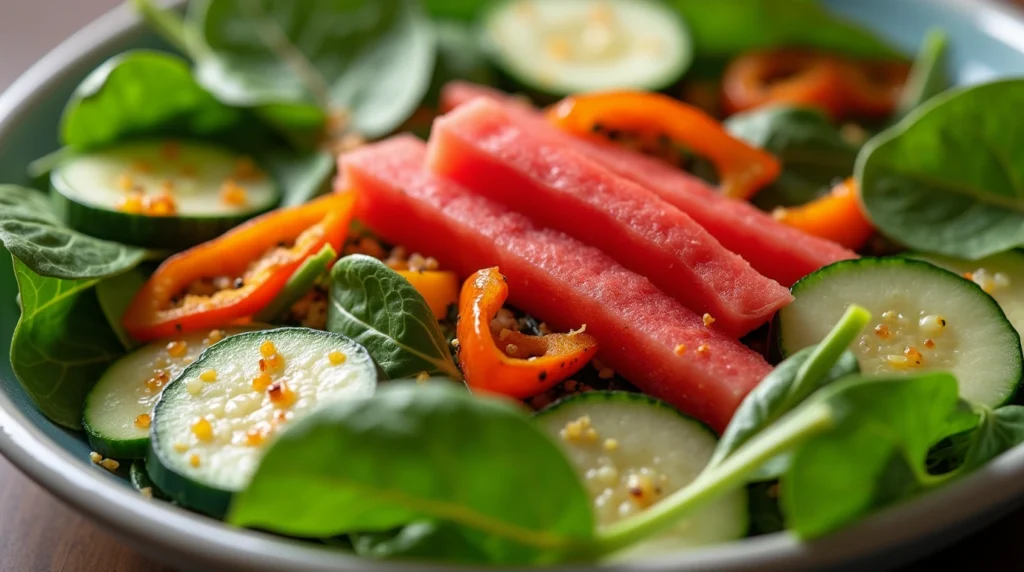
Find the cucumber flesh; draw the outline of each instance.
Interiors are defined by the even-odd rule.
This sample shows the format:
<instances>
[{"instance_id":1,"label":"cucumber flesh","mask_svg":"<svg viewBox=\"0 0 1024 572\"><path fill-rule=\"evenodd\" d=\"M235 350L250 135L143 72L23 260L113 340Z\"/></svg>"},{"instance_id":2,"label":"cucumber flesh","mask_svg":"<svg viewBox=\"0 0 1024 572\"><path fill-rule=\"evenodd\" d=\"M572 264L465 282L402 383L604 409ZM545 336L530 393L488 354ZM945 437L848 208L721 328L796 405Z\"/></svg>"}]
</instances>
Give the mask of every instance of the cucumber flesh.
<instances>
[{"instance_id":1,"label":"cucumber flesh","mask_svg":"<svg viewBox=\"0 0 1024 572\"><path fill-rule=\"evenodd\" d=\"M1022 376L1022 354L1020 337L996 302L975 283L926 262L898 257L894 258L867 258L838 262L809 275L792 287L794 302L779 312L779 346L785 356L823 340L850 303L858 304L869 310L874 318L852 347L865 374L905 374L933 370L949 371L958 378L962 398L994 408L1009 401L1016 392Z\"/></svg>"},{"instance_id":2,"label":"cucumber flesh","mask_svg":"<svg viewBox=\"0 0 1024 572\"><path fill-rule=\"evenodd\" d=\"M605 527L639 512L693 481L709 461L717 443L714 433L701 423L683 415L668 405L642 394L625 392L595 391L575 395L557 402L537 414L537 420L562 447L579 473L591 495L598 526ZM627 558L728 541L744 536L748 527L746 490L738 490L712 503L664 534L617 556Z\"/></svg>"},{"instance_id":3,"label":"cucumber flesh","mask_svg":"<svg viewBox=\"0 0 1024 572\"><path fill-rule=\"evenodd\" d=\"M688 30L677 12L659 2L651 0L504 0L488 11L484 19L484 40L493 57L505 72L530 89L556 95L611 89L639 89L656 91L669 86L681 77L692 61L692 47Z\"/></svg>"},{"instance_id":4,"label":"cucumber flesh","mask_svg":"<svg viewBox=\"0 0 1024 572\"><path fill-rule=\"evenodd\" d=\"M1024 254L1018 251L1009 251L974 261L968 261L934 255L912 254L911 257L921 259L970 279L993 297L1003 310L1010 322L1018 333L1024 332L1024 290L1019 289L1024 283Z\"/></svg>"},{"instance_id":5,"label":"cucumber flesh","mask_svg":"<svg viewBox=\"0 0 1024 572\"><path fill-rule=\"evenodd\" d=\"M172 340L164 340L146 345L122 357L110 366L87 396L83 416L83 423L91 448L103 456L124 459L144 458L149 444L150 430L142 416L149 415L152 420L153 409L162 390L210 345L211 333L197 332ZM238 333L247 329L226 330L225 335ZM176 346L172 356L171 343L182 345Z\"/></svg>"},{"instance_id":6,"label":"cucumber flesh","mask_svg":"<svg viewBox=\"0 0 1024 572\"><path fill-rule=\"evenodd\" d=\"M179 249L211 239L249 218L273 208L280 198L274 179L257 169L250 159L225 149L205 144L170 141L142 141L127 143L89 153L73 156L50 174L55 205L67 224L79 231L102 238L153 248ZM173 198L174 213L158 215L125 203L131 197L153 197L163 193ZM228 200L222 192L229 180L241 191L240 200Z\"/></svg>"},{"instance_id":7,"label":"cucumber flesh","mask_svg":"<svg viewBox=\"0 0 1024 572\"><path fill-rule=\"evenodd\" d=\"M226 512L232 494L246 487L269 444L282 429L318 408L342 400L367 398L374 392L377 380L376 366L362 346L339 334L304 328L280 328L273 330L237 334L215 345L205 352L166 388L156 407L150 447L146 460L147 471L152 481L171 498L183 506L217 517ZM268 364L264 350L283 359L283 366L262 373L260 363ZM274 383L267 388L255 380L267 372ZM204 372L215 372L214 379Z\"/></svg>"}]
</instances>

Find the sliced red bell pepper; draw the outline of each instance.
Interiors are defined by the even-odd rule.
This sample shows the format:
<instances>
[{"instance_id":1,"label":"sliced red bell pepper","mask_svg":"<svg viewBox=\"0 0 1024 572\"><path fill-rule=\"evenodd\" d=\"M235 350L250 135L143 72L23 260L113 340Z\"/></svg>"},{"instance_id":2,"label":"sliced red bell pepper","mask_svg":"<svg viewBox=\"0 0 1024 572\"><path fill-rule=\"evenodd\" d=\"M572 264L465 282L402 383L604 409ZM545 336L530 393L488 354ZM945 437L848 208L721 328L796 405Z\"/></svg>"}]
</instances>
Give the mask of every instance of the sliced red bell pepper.
<instances>
[{"instance_id":1,"label":"sliced red bell pepper","mask_svg":"<svg viewBox=\"0 0 1024 572\"><path fill-rule=\"evenodd\" d=\"M247 319L271 302L306 258L316 253L327 243L340 253L351 219L355 196L349 192L329 195L300 206L275 210L245 223L212 240L175 255L164 261L136 295L123 317L123 324L130 335L140 341L169 337L186 332L215 328ZM187 293L188 287L200 280L227 277L232 286L210 294Z\"/></svg>"},{"instance_id":2,"label":"sliced red bell pepper","mask_svg":"<svg viewBox=\"0 0 1024 572\"><path fill-rule=\"evenodd\" d=\"M608 132L621 132L641 135L654 139L666 137L712 162L717 169L723 194L740 199L750 198L756 191L776 178L781 170L781 165L775 157L732 136L714 119L699 109L661 94L635 91L610 92L569 96L548 111L548 119L561 129L581 137L603 139Z\"/></svg>"},{"instance_id":3,"label":"sliced red bell pepper","mask_svg":"<svg viewBox=\"0 0 1024 572\"><path fill-rule=\"evenodd\" d=\"M773 214L774 218L784 224L798 229L808 234L829 240L851 249L857 249L863 246L874 232L874 228L863 212L858 199L858 187L855 179L849 178L835 186L829 194L798 207L776 209Z\"/></svg>"},{"instance_id":4,"label":"sliced red bell pepper","mask_svg":"<svg viewBox=\"0 0 1024 572\"><path fill-rule=\"evenodd\" d=\"M459 359L466 382L474 390L497 393L519 399L523 399L540 394L574 374L587 364L597 352L597 342L593 337L582 332L531 336L508 330L497 333L497 339L491 329L491 322L508 297L508 287L497 267L477 271L464 283L460 298L460 312L457 330L459 345Z\"/></svg>"},{"instance_id":5,"label":"sliced red bell pepper","mask_svg":"<svg viewBox=\"0 0 1024 572\"><path fill-rule=\"evenodd\" d=\"M770 104L789 104L818 108L835 120L857 117L871 118L890 115L897 105L900 93L909 73L909 66L904 62L855 60L827 53L796 49L776 49L746 53L735 59L728 67L723 77L723 101L726 113L730 114Z\"/></svg>"}]
</instances>

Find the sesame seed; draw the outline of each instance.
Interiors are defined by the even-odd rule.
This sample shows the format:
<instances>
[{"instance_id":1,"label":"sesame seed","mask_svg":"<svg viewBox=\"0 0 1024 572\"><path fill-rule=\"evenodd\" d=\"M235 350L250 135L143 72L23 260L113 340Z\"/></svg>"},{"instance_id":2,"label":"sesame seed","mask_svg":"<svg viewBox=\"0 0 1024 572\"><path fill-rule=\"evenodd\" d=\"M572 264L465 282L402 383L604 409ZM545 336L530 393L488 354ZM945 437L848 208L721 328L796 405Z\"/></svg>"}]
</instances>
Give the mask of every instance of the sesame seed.
<instances>
[{"instance_id":1,"label":"sesame seed","mask_svg":"<svg viewBox=\"0 0 1024 572\"><path fill-rule=\"evenodd\" d=\"M422 383L430 379L430 375L426 372L420 372L416 377L416 381L420 383Z\"/></svg>"},{"instance_id":2,"label":"sesame seed","mask_svg":"<svg viewBox=\"0 0 1024 572\"><path fill-rule=\"evenodd\" d=\"M143 413L136 417L134 421L135 426L141 429L148 429L151 425L151 417L148 413Z\"/></svg>"},{"instance_id":3,"label":"sesame seed","mask_svg":"<svg viewBox=\"0 0 1024 572\"><path fill-rule=\"evenodd\" d=\"M179 453L183 453L187 451L188 449L188 445L178 442L180 443L175 443L173 446L174 450Z\"/></svg>"},{"instance_id":4,"label":"sesame seed","mask_svg":"<svg viewBox=\"0 0 1024 572\"><path fill-rule=\"evenodd\" d=\"M89 457L91 462L95 464L99 464L103 459L102 455L96 452L90 452Z\"/></svg>"},{"instance_id":5,"label":"sesame seed","mask_svg":"<svg viewBox=\"0 0 1024 572\"><path fill-rule=\"evenodd\" d=\"M685 344L679 344L675 346L674 351L675 354L680 356L684 354L686 350L686 348Z\"/></svg>"},{"instance_id":6,"label":"sesame seed","mask_svg":"<svg viewBox=\"0 0 1024 572\"><path fill-rule=\"evenodd\" d=\"M889 338L891 334L890 330L888 326L883 324L878 324L874 329L875 334L880 338L885 339Z\"/></svg>"},{"instance_id":7,"label":"sesame seed","mask_svg":"<svg viewBox=\"0 0 1024 572\"><path fill-rule=\"evenodd\" d=\"M254 378L251 383L253 389L258 392L262 393L262 392L266 391L273 381L270 375L265 373L261 373Z\"/></svg>"},{"instance_id":8,"label":"sesame seed","mask_svg":"<svg viewBox=\"0 0 1024 572\"><path fill-rule=\"evenodd\" d=\"M205 442L210 442L213 438L213 430L212 426L208 420L204 418L200 418L191 425L191 430L198 440Z\"/></svg>"},{"instance_id":9,"label":"sesame seed","mask_svg":"<svg viewBox=\"0 0 1024 572\"><path fill-rule=\"evenodd\" d=\"M215 344L223 339L226 335L224 331L218 329L214 329L209 332L207 336L204 340L204 344L209 345Z\"/></svg>"},{"instance_id":10,"label":"sesame seed","mask_svg":"<svg viewBox=\"0 0 1024 572\"><path fill-rule=\"evenodd\" d=\"M216 370L208 369L201 372L199 378L203 381L209 383L216 381L217 377Z\"/></svg>"},{"instance_id":11,"label":"sesame seed","mask_svg":"<svg viewBox=\"0 0 1024 572\"><path fill-rule=\"evenodd\" d=\"M276 348L272 341L268 340L264 340L259 346L259 350L261 354L264 358L269 357L277 352Z\"/></svg>"},{"instance_id":12,"label":"sesame seed","mask_svg":"<svg viewBox=\"0 0 1024 572\"><path fill-rule=\"evenodd\" d=\"M140 489L139 490L140 494L145 497L148 498L152 498L153 494L152 487L144 487Z\"/></svg>"},{"instance_id":13,"label":"sesame seed","mask_svg":"<svg viewBox=\"0 0 1024 572\"><path fill-rule=\"evenodd\" d=\"M194 468L199 468L201 460L198 454L192 454L189 458L189 462L190 466Z\"/></svg>"},{"instance_id":14,"label":"sesame seed","mask_svg":"<svg viewBox=\"0 0 1024 572\"><path fill-rule=\"evenodd\" d=\"M515 357L519 349L516 344L508 344L505 348L505 353L510 356Z\"/></svg>"},{"instance_id":15,"label":"sesame seed","mask_svg":"<svg viewBox=\"0 0 1024 572\"><path fill-rule=\"evenodd\" d=\"M331 364L336 365L344 364L348 357L344 353L340 351L335 350L328 353L328 358Z\"/></svg>"},{"instance_id":16,"label":"sesame seed","mask_svg":"<svg viewBox=\"0 0 1024 572\"><path fill-rule=\"evenodd\" d=\"M180 357L184 356L187 351L187 342L180 340L170 342L166 347L168 354L172 357L180 358Z\"/></svg>"},{"instance_id":17,"label":"sesame seed","mask_svg":"<svg viewBox=\"0 0 1024 572\"><path fill-rule=\"evenodd\" d=\"M706 327L710 327L716 321L709 313L705 313L702 318L704 326Z\"/></svg>"},{"instance_id":18,"label":"sesame seed","mask_svg":"<svg viewBox=\"0 0 1024 572\"><path fill-rule=\"evenodd\" d=\"M710 351L710 347L706 344L701 344L697 349L697 353L703 355L707 355Z\"/></svg>"},{"instance_id":19,"label":"sesame seed","mask_svg":"<svg viewBox=\"0 0 1024 572\"><path fill-rule=\"evenodd\" d=\"M614 451L618 449L618 440L611 438L609 438L604 440L603 446L606 451Z\"/></svg>"}]
</instances>

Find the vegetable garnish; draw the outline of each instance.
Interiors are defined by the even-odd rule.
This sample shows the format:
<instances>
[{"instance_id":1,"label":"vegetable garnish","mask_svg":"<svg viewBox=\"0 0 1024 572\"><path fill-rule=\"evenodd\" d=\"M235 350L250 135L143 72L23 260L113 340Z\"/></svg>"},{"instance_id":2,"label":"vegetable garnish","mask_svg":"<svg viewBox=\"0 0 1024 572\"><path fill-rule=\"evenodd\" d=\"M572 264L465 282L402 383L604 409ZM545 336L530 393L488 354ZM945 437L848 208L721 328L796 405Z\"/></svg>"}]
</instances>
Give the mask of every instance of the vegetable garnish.
<instances>
[{"instance_id":1,"label":"vegetable garnish","mask_svg":"<svg viewBox=\"0 0 1024 572\"><path fill-rule=\"evenodd\" d=\"M604 93L570 96L549 110L548 117L557 127L578 136L599 139L610 138L609 133L632 133L654 140L666 137L712 162L718 171L722 192L727 196L743 199L750 198L757 190L773 181L780 174L781 166L773 156L731 136L719 123L699 109L660 94L634 91L617 91Z\"/></svg>"},{"instance_id":2,"label":"vegetable garnish","mask_svg":"<svg viewBox=\"0 0 1024 572\"><path fill-rule=\"evenodd\" d=\"M457 275L453 272L434 270L398 270L397 273L406 279L423 297L437 319L444 319L447 315L449 306L458 302L459 284Z\"/></svg>"},{"instance_id":3,"label":"vegetable garnish","mask_svg":"<svg viewBox=\"0 0 1024 572\"><path fill-rule=\"evenodd\" d=\"M277 210L252 220L215 239L173 256L164 262L136 295L124 318L125 329L137 340L145 341L190 331L220 327L251 316L270 303L304 261L327 244L340 251L351 217L354 193L331 194L302 206ZM202 283L213 280L212 288L201 289ZM226 288L221 288L218 278L224 278Z\"/></svg>"},{"instance_id":4,"label":"vegetable garnish","mask_svg":"<svg viewBox=\"0 0 1024 572\"><path fill-rule=\"evenodd\" d=\"M742 55L730 64L723 78L724 105L729 114L773 103L787 103L819 108L835 119L851 117L879 118L891 114L898 104L903 86L909 73L909 66L903 62L879 60L866 61L847 59L827 53L793 49L778 49L752 52Z\"/></svg>"},{"instance_id":5,"label":"vegetable garnish","mask_svg":"<svg viewBox=\"0 0 1024 572\"><path fill-rule=\"evenodd\" d=\"M517 398L528 398L543 392L582 369L597 352L598 347L596 339L580 330L564 334L550 334L543 336L531 336L505 329L495 335L491 329L491 321L508 297L508 286L496 267L477 271L464 283L460 298L460 318L457 330L459 345L459 359L467 384L473 389L499 393Z\"/></svg>"},{"instance_id":6,"label":"vegetable garnish","mask_svg":"<svg viewBox=\"0 0 1024 572\"><path fill-rule=\"evenodd\" d=\"M855 250L863 246L875 231L859 204L856 180L851 177L836 185L829 194L806 204L797 207L776 209L773 214L776 220L812 235L831 240L843 246Z\"/></svg>"}]
</instances>

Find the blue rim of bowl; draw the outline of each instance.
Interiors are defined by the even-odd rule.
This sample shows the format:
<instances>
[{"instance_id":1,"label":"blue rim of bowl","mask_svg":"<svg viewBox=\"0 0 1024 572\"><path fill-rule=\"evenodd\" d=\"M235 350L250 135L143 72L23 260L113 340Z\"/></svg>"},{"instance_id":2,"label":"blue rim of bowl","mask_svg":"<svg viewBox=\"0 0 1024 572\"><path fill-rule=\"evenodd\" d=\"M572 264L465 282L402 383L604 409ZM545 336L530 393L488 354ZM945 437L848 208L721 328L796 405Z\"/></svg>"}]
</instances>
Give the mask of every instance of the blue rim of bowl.
<instances>
[{"instance_id":1,"label":"blue rim of bowl","mask_svg":"<svg viewBox=\"0 0 1024 572\"><path fill-rule=\"evenodd\" d=\"M0 453L31 479L70 506L136 546L154 549L161 555L216 568L243 568L254 571L289 570L321 571L358 570L454 570L457 566L368 561L327 547L233 527L168 504L147 499L59 447L25 417L7 395L0 392ZM883 553L989 513L1005 510L1024 497L1024 446L1019 446L962 480L897 507L893 507L830 536L805 543L786 533L750 538L723 545L695 549L628 563L628 570L788 570L835 565L868 555ZM0 142L8 135L23 113L34 107L33 94L53 88L70 72L81 69L92 55L116 40L141 29L142 23L126 3L93 21L38 61L0 96ZM986 0L932 0L962 14L989 33L1024 50L1024 18L1009 7ZM605 570L626 570L626 563L599 565ZM561 570L594 569L590 566L557 568Z\"/></svg>"}]
</instances>

